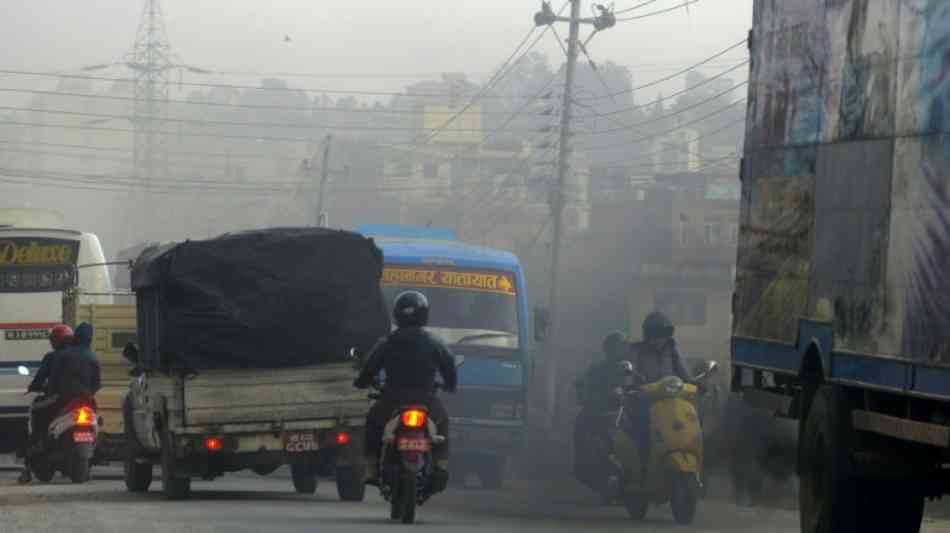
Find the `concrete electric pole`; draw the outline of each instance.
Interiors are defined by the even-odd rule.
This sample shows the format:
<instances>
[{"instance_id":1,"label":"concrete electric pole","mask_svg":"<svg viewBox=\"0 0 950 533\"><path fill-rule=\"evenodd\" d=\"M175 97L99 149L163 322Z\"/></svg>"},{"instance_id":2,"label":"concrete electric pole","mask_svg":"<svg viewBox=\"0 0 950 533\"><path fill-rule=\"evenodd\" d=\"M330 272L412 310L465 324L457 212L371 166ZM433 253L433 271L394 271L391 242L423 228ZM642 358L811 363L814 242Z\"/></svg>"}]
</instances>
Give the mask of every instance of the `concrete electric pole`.
<instances>
[{"instance_id":1,"label":"concrete electric pole","mask_svg":"<svg viewBox=\"0 0 950 533\"><path fill-rule=\"evenodd\" d=\"M565 199L564 190L570 168L570 145L574 80L580 45L580 24L589 24L594 26L596 32L611 27L615 24L614 14L602 6L597 6L602 14L594 18L581 18L581 0L570 0L570 17L561 17L554 13L548 1L542 4L542 10L535 15L535 23L539 26L549 26L557 22L568 22L569 31L560 128L560 137L556 183L552 193L553 236L549 304L549 316L551 321L546 341L544 375L544 403L547 426L550 427L554 418L558 394L558 370L559 362L557 345L560 328L559 320L561 315L559 307L560 286L560 267Z\"/></svg>"},{"instance_id":2,"label":"concrete electric pole","mask_svg":"<svg viewBox=\"0 0 950 533\"><path fill-rule=\"evenodd\" d=\"M327 135L325 142L321 167L321 178L319 186L316 209L315 208L316 226L321 227L326 227L328 222L325 210L326 189L328 184L329 174L329 163L330 151L332 139L332 135Z\"/></svg>"}]
</instances>

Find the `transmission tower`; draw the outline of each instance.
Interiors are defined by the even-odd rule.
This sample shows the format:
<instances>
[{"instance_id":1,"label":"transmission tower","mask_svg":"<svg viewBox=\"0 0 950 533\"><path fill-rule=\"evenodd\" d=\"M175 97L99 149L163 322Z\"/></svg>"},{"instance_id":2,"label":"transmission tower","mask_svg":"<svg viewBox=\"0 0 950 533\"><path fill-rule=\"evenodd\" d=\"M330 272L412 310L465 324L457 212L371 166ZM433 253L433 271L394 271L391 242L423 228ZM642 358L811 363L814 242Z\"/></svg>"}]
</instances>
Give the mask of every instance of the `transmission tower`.
<instances>
[{"instance_id":1,"label":"transmission tower","mask_svg":"<svg viewBox=\"0 0 950 533\"><path fill-rule=\"evenodd\" d=\"M132 71L134 104L131 122L133 126L133 174L137 181L137 197L127 204L129 211L126 221L127 233L126 246L149 239L148 233L152 229L154 208L151 190L156 180L168 177L168 155L166 122L171 70L178 69L207 75L210 71L183 64L172 51L166 32L160 0L145 0L132 50L120 62L84 67L85 72L116 66L124 67Z\"/></svg>"}]
</instances>

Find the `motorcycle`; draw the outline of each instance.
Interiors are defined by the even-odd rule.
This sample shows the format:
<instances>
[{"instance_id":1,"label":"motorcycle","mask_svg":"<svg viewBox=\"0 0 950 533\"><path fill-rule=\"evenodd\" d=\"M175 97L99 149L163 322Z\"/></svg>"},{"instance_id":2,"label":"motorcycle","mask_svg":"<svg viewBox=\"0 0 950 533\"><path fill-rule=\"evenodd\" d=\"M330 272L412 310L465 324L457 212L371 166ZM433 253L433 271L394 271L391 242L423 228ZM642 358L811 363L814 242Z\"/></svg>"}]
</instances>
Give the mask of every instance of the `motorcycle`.
<instances>
[{"instance_id":1,"label":"motorcycle","mask_svg":"<svg viewBox=\"0 0 950 533\"><path fill-rule=\"evenodd\" d=\"M439 434L435 423L429 416L428 408L423 405L406 405L396 410L393 416L384 428L383 443L378 464L380 469L378 475L380 493L391 506L390 519L400 521L405 524L411 524L415 522L416 507L424 504L435 492L432 486L432 475L435 465L432 453L433 446L445 444L448 436ZM464 356L456 356L456 367L461 366ZM379 399L379 392L369 394L370 399ZM381 390L381 384L377 382L373 388ZM441 387L437 383L436 390Z\"/></svg>"},{"instance_id":2,"label":"motorcycle","mask_svg":"<svg viewBox=\"0 0 950 533\"><path fill-rule=\"evenodd\" d=\"M652 383L622 387L615 391L622 404L615 423L612 452L609 458L616 471L609 483L614 494L623 503L632 519L639 521L645 517L649 505L670 503L674 519L679 524L687 525L693 522L698 501L704 490L703 477L703 445L701 421L695 403L699 395L699 387L686 383L676 376L669 376ZM644 463L636 434L642 424L637 424L634 402L646 402L649 407L650 446L649 455ZM708 362L704 372L697 376L697 381L703 382L718 370L717 362ZM620 363L626 376L635 377L633 365L626 360Z\"/></svg>"},{"instance_id":3,"label":"motorcycle","mask_svg":"<svg viewBox=\"0 0 950 533\"><path fill-rule=\"evenodd\" d=\"M90 468L102 422L101 418L97 413L97 406L94 397L83 397L72 400L57 413L50 423L45 437L42 443L42 449L31 454L29 460L30 471L42 482L50 482L58 471L69 477L73 483L84 483L90 479ZM34 402L34 406L43 399L38 398ZM28 425L32 429L32 419Z\"/></svg>"}]
</instances>

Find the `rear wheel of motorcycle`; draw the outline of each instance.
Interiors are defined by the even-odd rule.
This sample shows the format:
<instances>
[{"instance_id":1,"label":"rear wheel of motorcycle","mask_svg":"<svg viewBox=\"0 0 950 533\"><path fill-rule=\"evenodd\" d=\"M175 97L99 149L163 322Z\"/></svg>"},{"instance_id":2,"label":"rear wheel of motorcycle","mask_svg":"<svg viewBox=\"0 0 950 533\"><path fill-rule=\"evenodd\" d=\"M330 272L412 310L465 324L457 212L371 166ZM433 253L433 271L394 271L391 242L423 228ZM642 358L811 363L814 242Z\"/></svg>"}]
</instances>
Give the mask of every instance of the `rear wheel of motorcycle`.
<instances>
[{"instance_id":1,"label":"rear wheel of motorcycle","mask_svg":"<svg viewBox=\"0 0 950 533\"><path fill-rule=\"evenodd\" d=\"M142 463L138 463L133 455L129 452L124 461L124 481L128 491L134 493L138 493L147 492L153 480L153 468L151 462Z\"/></svg>"},{"instance_id":2,"label":"rear wheel of motorcycle","mask_svg":"<svg viewBox=\"0 0 950 533\"><path fill-rule=\"evenodd\" d=\"M184 500L190 498L191 486L191 481L190 477L180 475L177 466L177 460L173 445L172 438L169 434L165 433L162 438L161 456L162 464L162 488L164 497L169 500Z\"/></svg>"},{"instance_id":3,"label":"rear wheel of motorcycle","mask_svg":"<svg viewBox=\"0 0 950 533\"><path fill-rule=\"evenodd\" d=\"M78 484L84 483L88 481L90 477L90 462L88 458L84 457L77 447L73 446L70 451L70 457L67 464L68 476L73 483Z\"/></svg>"},{"instance_id":4,"label":"rear wheel of motorcycle","mask_svg":"<svg viewBox=\"0 0 950 533\"><path fill-rule=\"evenodd\" d=\"M338 466L336 469L336 482L338 494L341 501L348 502L360 502L364 500L366 487L364 481L364 475L365 466L349 465L344 466Z\"/></svg>"},{"instance_id":5,"label":"rear wheel of motorcycle","mask_svg":"<svg viewBox=\"0 0 950 533\"><path fill-rule=\"evenodd\" d=\"M643 497L639 495L625 494L623 498L624 504L631 519L638 522L645 519L648 509L648 501Z\"/></svg>"},{"instance_id":6,"label":"rear wheel of motorcycle","mask_svg":"<svg viewBox=\"0 0 950 533\"><path fill-rule=\"evenodd\" d=\"M675 522L681 525L688 525L692 523L695 517L698 500L698 491L695 482L695 474L686 473L678 476L674 481L672 487L671 502L670 502L673 515Z\"/></svg>"},{"instance_id":7,"label":"rear wheel of motorcycle","mask_svg":"<svg viewBox=\"0 0 950 533\"><path fill-rule=\"evenodd\" d=\"M318 482L315 468L309 464L291 464L291 471L293 484L297 493L302 494L315 494Z\"/></svg>"},{"instance_id":8,"label":"rear wheel of motorcycle","mask_svg":"<svg viewBox=\"0 0 950 533\"><path fill-rule=\"evenodd\" d=\"M403 524L410 524L414 523L416 511L417 495L417 480L416 473L405 471L400 474L400 486L398 498L401 502L400 507L400 519Z\"/></svg>"}]
</instances>

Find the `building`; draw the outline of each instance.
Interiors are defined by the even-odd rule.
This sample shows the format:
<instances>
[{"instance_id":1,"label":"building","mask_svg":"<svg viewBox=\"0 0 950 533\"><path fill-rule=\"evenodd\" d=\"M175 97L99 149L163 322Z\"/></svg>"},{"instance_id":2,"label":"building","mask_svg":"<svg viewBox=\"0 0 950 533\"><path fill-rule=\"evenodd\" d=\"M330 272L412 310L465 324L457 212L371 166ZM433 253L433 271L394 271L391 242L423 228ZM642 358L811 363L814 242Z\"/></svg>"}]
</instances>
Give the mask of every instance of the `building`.
<instances>
[{"instance_id":1,"label":"building","mask_svg":"<svg viewBox=\"0 0 950 533\"><path fill-rule=\"evenodd\" d=\"M728 360L739 218L739 182L734 176L699 173L657 175L655 185L645 190L644 223L647 227L634 268L632 289L629 296L631 331L639 332L641 322L650 311L659 310L668 314L677 327L677 337L682 352L689 356Z\"/></svg>"}]
</instances>

